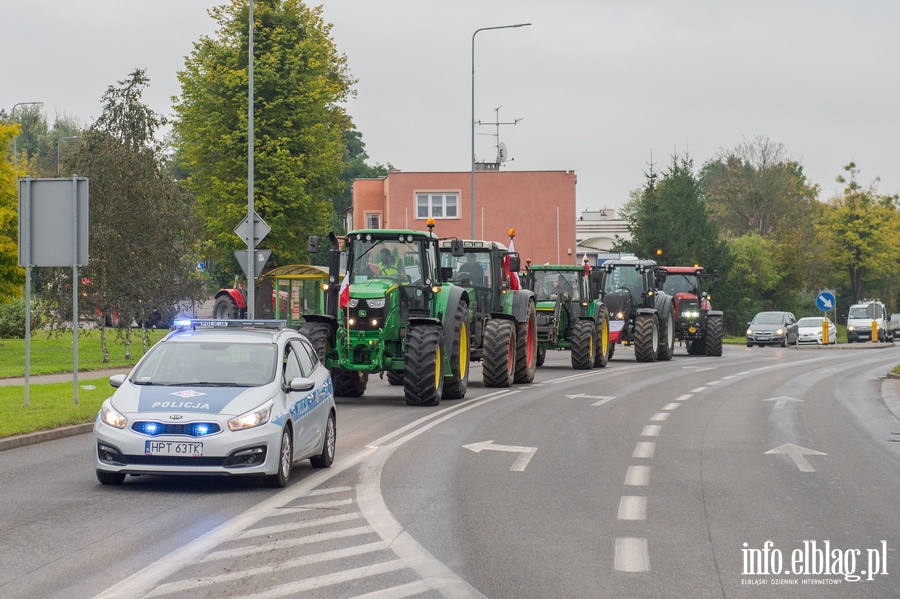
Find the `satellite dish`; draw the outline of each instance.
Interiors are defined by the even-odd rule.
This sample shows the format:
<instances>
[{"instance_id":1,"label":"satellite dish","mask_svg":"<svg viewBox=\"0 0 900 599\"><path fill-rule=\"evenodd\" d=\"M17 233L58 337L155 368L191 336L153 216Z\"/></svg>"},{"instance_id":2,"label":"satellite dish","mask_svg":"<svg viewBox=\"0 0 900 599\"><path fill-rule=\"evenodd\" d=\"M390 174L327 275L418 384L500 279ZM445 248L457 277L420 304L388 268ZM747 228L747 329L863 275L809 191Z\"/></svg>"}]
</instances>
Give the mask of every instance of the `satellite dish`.
<instances>
[{"instance_id":1,"label":"satellite dish","mask_svg":"<svg viewBox=\"0 0 900 599\"><path fill-rule=\"evenodd\" d=\"M505 162L508 158L508 151L504 142L500 142L498 146L498 162Z\"/></svg>"}]
</instances>

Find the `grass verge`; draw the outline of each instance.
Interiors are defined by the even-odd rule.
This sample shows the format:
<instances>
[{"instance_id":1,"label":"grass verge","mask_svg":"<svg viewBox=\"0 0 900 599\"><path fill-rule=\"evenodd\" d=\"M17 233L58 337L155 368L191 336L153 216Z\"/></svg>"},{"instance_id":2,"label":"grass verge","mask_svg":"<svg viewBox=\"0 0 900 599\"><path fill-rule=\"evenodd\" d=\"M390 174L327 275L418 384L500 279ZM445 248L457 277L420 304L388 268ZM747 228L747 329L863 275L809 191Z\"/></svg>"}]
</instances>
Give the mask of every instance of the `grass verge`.
<instances>
[{"instance_id":1,"label":"grass verge","mask_svg":"<svg viewBox=\"0 0 900 599\"><path fill-rule=\"evenodd\" d=\"M73 382L61 383L39 384L29 386L29 406L24 405L24 386L0 386L0 413L4 414L0 421L0 437L6 437L90 422L94 420L101 404L114 390L109 384L108 378L79 380L78 405L74 401Z\"/></svg>"}]
</instances>

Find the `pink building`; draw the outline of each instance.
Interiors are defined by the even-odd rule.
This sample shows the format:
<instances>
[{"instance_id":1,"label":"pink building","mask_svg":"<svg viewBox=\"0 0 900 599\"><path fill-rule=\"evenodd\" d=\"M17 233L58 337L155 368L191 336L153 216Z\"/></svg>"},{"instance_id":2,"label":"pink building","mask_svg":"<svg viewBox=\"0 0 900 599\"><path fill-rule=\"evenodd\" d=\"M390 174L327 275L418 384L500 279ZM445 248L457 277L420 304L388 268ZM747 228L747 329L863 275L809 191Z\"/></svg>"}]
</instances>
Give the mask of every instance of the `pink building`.
<instances>
[{"instance_id":1,"label":"pink building","mask_svg":"<svg viewBox=\"0 0 900 599\"><path fill-rule=\"evenodd\" d=\"M475 208L475 238L509 244L508 230L516 229L515 246L523 260L530 259L535 263L577 263L580 258L576 251L576 175L574 171L476 171ZM358 179L353 182L353 205L346 222L348 230L370 228L426 230L426 218L433 217L436 221L435 233L442 237L471 238L471 172L412 172L392 171L384 177L375 179Z\"/></svg>"}]
</instances>

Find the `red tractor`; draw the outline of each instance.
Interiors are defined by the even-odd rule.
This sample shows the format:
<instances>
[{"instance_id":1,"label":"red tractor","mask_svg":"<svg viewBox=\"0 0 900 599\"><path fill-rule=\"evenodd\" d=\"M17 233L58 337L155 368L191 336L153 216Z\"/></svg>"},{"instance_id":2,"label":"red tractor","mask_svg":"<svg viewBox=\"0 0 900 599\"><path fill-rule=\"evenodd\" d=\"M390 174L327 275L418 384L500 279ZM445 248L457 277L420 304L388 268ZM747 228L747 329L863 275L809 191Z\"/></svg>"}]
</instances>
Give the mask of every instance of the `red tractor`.
<instances>
[{"instance_id":1,"label":"red tractor","mask_svg":"<svg viewBox=\"0 0 900 599\"><path fill-rule=\"evenodd\" d=\"M675 337L686 344L688 354L693 355L722 356L724 328L724 317L722 311L713 310L708 292L701 289L703 280L711 279L717 283L719 275L718 270L708 274L699 266L686 267L676 266L661 267L666 274L663 290L674 298L675 312Z\"/></svg>"}]
</instances>

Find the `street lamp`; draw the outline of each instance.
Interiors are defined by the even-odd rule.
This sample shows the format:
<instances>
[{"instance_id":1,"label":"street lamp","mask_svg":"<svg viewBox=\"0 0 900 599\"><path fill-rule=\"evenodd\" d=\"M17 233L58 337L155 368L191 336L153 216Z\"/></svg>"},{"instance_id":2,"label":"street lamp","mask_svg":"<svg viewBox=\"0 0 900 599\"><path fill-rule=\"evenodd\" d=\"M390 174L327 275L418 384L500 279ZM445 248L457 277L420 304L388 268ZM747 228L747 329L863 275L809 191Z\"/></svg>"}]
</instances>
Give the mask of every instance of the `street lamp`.
<instances>
[{"instance_id":1,"label":"street lamp","mask_svg":"<svg viewBox=\"0 0 900 599\"><path fill-rule=\"evenodd\" d=\"M80 136L66 136L58 139L57 150L57 177L60 173L60 149L61 141L71 139L77 139L82 137Z\"/></svg>"},{"instance_id":2,"label":"street lamp","mask_svg":"<svg viewBox=\"0 0 900 599\"><path fill-rule=\"evenodd\" d=\"M43 105L43 102L21 102L13 105L10 114L10 119L13 120L14 118L15 111L18 106L29 105ZM14 138L14 160L17 166L18 165L17 148L17 140L18 134Z\"/></svg>"},{"instance_id":3,"label":"street lamp","mask_svg":"<svg viewBox=\"0 0 900 599\"><path fill-rule=\"evenodd\" d=\"M481 28L476 30L472 36L471 64L472 62L471 103L471 190L471 239L476 239L475 224L475 150L475 93L474 89L475 81L475 37L479 31L524 27L532 25L530 23L519 24Z\"/></svg>"}]
</instances>

